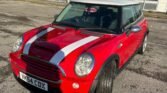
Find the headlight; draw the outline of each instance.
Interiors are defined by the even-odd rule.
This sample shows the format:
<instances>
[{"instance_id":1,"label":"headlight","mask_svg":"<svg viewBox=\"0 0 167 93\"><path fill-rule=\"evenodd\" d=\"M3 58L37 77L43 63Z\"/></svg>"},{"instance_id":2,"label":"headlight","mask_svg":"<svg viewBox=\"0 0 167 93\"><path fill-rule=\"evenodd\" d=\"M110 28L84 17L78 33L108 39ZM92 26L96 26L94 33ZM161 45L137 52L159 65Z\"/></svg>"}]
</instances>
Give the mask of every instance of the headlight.
<instances>
[{"instance_id":1,"label":"headlight","mask_svg":"<svg viewBox=\"0 0 167 93\"><path fill-rule=\"evenodd\" d=\"M19 38L18 38L16 42L14 44L12 51L14 52L18 51L22 44L23 40L23 38L21 37Z\"/></svg>"},{"instance_id":2,"label":"headlight","mask_svg":"<svg viewBox=\"0 0 167 93\"><path fill-rule=\"evenodd\" d=\"M92 55L90 54L89 54L85 53L87 54L82 54L79 58L75 65L75 71L78 76L84 76L89 74L92 70L94 66L94 59Z\"/></svg>"}]
</instances>

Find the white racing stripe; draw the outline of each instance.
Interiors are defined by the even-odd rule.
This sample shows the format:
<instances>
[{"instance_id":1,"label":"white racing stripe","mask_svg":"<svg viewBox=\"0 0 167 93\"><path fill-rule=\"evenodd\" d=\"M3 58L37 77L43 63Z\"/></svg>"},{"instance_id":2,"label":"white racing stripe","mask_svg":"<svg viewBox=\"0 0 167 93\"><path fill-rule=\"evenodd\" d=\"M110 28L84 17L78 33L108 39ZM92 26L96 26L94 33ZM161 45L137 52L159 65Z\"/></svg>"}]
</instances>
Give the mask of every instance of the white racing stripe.
<instances>
[{"instance_id":1,"label":"white racing stripe","mask_svg":"<svg viewBox=\"0 0 167 93\"><path fill-rule=\"evenodd\" d=\"M99 37L94 36L90 36L88 37L87 37L83 39L77 41L71 44L66 46L60 50L54 55L53 56L50 60L49 62L54 65L57 65L64 75L65 75L65 73L63 69L59 66L59 63L69 54L78 48L88 43L93 41L94 40L98 39ZM28 40L24 47L23 52L23 53L28 55L29 53L30 48L33 42L34 42L39 38L46 34L46 33L50 32L54 30L54 28L50 27L49 28L43 31L42 31L36 35L32 37L32 38Z\"/></svg>"},{"instance_id":2,"label":"white racing stripe","mask_svg":"<svg viewBox=\"0 0 167 93\"><path fill-rule=\"evenodd\" d=\"M49 32L54 30L54 28L50 27L49 28L43 31L42 31L36 35L32 37L32 38L28 40L24 47L23 52L23 53L28 55L29 53L30 48L33 42L35 42L35 40L36 40L44 35Z\"/></svg>"},{"instance_id":3,"label":"white racing stripe","mask_svg":"<svg viewBox=\"0 0 167 93\"><path fill-rule=\"evenodd\" d=\"M88 43L93 41L94 40L98 39L100 37L90 36L88 37L87 37L78 41L75 42L69 45L68 45L60 50L51 58L50 63L54 65L57 65L58 66L61 61L69 54L78 48Z\"/></svg>"}]
</instances>

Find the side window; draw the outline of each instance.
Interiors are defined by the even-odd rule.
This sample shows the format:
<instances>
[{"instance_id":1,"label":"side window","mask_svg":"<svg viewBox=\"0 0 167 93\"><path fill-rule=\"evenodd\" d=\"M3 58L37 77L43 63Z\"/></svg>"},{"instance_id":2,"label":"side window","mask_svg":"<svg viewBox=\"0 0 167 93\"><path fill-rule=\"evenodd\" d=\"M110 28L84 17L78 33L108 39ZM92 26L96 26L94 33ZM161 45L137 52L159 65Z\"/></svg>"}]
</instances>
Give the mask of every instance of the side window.
<instances>
[{"instance_id":1,"label":"side window","mask_svg":"<svg viewBox=\"0 0 167 93\"><path fill-rule=\"evenodd\" d=\"M123 12L122 10L123 14L122 16L123 22L122 24L124 27L134 22L135 20L135 13L133 8L135 7L132 6L127 6L123 7Z\"/></svg>"},{"instance_id":2,"label":"side window","mask_svg":"<svg viewBox=\"0 0 167 93\"><path fill-rule=\"evenodd\" d=\"M141 9L141 5L135 5L134 7L135 15L135 19L137 19L141 16L142 12Z\"/></svg>"}]
</instances>

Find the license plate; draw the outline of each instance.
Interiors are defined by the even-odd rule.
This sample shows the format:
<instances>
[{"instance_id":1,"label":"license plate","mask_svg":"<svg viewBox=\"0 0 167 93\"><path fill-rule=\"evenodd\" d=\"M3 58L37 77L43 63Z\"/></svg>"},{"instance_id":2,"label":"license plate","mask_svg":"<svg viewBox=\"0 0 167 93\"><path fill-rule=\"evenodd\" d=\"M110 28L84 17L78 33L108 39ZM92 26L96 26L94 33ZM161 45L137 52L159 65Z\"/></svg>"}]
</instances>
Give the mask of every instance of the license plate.
<instances>
[{"instance_id":1,"label":"license plate","mask_svg":"<svg viewBox=\"0 0 167 93\"><path fill-rule=\"evenodd\" d=\"M42 90L48 91L48 84L47 83L40 80L38 80L27 75L22 72L20 72L19 76L21 80L22 80L27 83L38 88Z\"/></svg>"}]
</instances>

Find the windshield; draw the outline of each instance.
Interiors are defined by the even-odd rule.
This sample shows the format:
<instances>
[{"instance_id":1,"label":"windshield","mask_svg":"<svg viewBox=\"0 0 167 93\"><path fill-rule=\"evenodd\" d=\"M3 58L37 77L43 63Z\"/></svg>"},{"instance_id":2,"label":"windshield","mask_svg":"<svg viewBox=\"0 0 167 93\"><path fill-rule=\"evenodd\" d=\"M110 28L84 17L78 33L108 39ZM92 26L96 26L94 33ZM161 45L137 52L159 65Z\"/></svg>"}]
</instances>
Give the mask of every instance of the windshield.
<instances>
[{"instance_id":1,"label":"windshield","mask_svg":"<svg viewBox=\"0 0 167 93\"><path fill-rule=\"evenodd\" d=\"M73 27L76 27L84 29L96 30L96 28L98 32L104 32L104 31L105 28L107 32L111 31L112 32L116 32L118 27L119 11L118 7L102 5L85 4L77 3L70 3L61 13L58 17L53 23L57 24L62 25ZM99 30L99 29L103 29L103 30Z\"/></svg>"}]
</instances>

